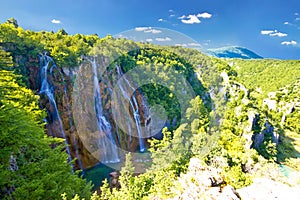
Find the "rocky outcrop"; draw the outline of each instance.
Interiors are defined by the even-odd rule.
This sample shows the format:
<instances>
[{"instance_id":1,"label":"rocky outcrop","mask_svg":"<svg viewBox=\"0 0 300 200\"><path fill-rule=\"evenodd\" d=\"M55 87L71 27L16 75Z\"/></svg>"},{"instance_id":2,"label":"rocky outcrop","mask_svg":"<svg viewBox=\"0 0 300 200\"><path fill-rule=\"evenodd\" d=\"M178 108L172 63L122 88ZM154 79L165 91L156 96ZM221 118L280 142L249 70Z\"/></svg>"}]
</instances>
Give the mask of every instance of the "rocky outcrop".
<instances>
[{"instance_id":1,"label":"rocky outcrop","mask_svg":"<svg viewBox=\"0 0 300 200\"><path fill-rule=\"evenodd\" d=\"M245 148L248 149L250 148L253 142L252 138L253 138L254 131L253 130L255 129L255 125L259 119L259 114L254 110L249 110L247 114L248 116L248 121L247 121L244 129L243 136L245 139Z\"/></svg>"},{"instance_id":2,"label":"rocky outcrop","mask_svg":"<svg viewBox=\"0 0 300 200\"><path fill-rule=\"evenodd\" d=\"M300 194L300 190L299 186L292 187L288 185L278 181L274 181L270 178L254 178L253 183L246 187L239 189L235 190L232 186L226 185L219 171L215 168L210 167L205 165L200 159L196 158L191 158L187 173L180 176L180 178L176 181L175 186L171 191L176 195L171 199L175 200L184 199L195 199L199 200L203 199L214 200L236 200L240 199L247 200L257 200L276 199L283 200L288 199L294 200L299 199Z\"/></svg>"},{"instance_id":3,"label":"rocky outcrop","mask_svg":"<svg viewBox=\"0 0 300 200\"><path fill-rule=\"evenodd\" d=\"M196 158L192 158L190 161L187 173L182 175L174 185L180 185L175 188L171 189L176 195L172 199L176 200L183 199L209 199L235 200L240 199L238 195L233 187L229 185L225 185L225 183L220 173L217 169L205 166L200 159Z\"/></svg>"},{"instance_id":4,"label":"rocky outcrop","mask_svg":"<svg viewBox=\"0 0 300 200\"><path fill-rule=\"evenodd\" d=\"M298 187L292 187L283 183L264 178L257 178L255 179L254 179L252 184L246 187L237 190L238 193L242 200L243 199L248 200L252 199L259 200L273 199L284 200L295 200L299 199L300 195L300 188Z\"/></svg>"}]
</instances>

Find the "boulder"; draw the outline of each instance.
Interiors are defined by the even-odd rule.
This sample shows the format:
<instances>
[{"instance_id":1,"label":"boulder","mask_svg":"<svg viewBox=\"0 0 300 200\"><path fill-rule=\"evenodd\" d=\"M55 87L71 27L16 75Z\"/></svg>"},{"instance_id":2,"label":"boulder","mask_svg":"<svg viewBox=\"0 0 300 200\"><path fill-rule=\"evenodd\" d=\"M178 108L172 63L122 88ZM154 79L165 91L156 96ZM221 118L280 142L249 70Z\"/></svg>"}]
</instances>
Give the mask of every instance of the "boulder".
<instances>
[{"instance_id":1,"label":"boulder","mask_svg":"<svg viewBox=\"0 0 300 200\"><path fill-rule=\"evenodd\" d=\"M118 180L119 178L119 173L116 171L114 171L109 174L110 176L109 182L110 188L115 188L119 189L120 188L120 184Z\"/></svg>"}]
</instances>

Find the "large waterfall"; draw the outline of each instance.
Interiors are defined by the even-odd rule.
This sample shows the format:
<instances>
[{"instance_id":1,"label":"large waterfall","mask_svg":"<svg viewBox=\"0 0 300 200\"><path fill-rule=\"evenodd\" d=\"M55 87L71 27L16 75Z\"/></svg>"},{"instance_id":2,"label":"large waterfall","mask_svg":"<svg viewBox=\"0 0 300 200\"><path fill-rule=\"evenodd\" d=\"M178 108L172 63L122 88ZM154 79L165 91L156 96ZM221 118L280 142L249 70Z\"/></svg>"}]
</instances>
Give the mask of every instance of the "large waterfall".
<instances>
[{"instance_id":1,"label":"large waterfall","mask_svg":"<svg viewBox=\"0 0 300 200\"><path fill-rule=\"evenodd\" d=\"M148 123L150 116L150 111L147 105L146 99L140 91L136 91L135 84L131 78L126 76L122 70L121 66L116 66L115 70L107 69L107 63L109 62L102 57L86 57L84 63L77 68L73 68L76 77L69 77L68 71L63 68L56 67L54 60L49 56L42 54L40 60L41 66L40 70L41 84L40 88L41 104L47 109L48 115L46 119L48 134L54 137L65 138L66 150L69 155L69 162L76 157L75 169L85 169L94 165L99 161L106 164L121 162L125 151L133 152L137 150L140 152L145 152L147 147L145 138L151 138L149 128L152 123Z\"/></svg>"},{"instance_id":2,"label":"large waterfall","mask_svg":"<svg viewBox=\"0 0 300 200\"><path fill-rule=\"evenodd\" d=\"M54 90L53 86L49 83L48 76L48 69L50 73L51 76L52 74L53 68L57 67L56 66L52 58L48 56L47 56L45 52L40 58L41 68L40 72L41 80L41 86L39 94L42 95L42 94L46 95L47 99L49 100L51 112L48 112L51 116L53 123L55 120L56 124L57 128L58 128L61 135L64 139L67 155L68 153L68 160L70 161L72 160L71 156L70 151L63 126L61 118L58 111L56 102L54 98ZM52 63L52 66L49 66L50 63ZM50 68L50 69L47 68L51 67Z\"/></svg>"},{"instance_id":3,"label":"large waterfall","mask_svg":"<svg viewBox=\"0 0 300 200\"><path fill-rule=\"evenodd\" d=\"M97 143L98 147L101 151L101 156L100 161L104 163L113 163L120 162L120 160L118 154L118 150L114 137L113 138L112 128L109 122L105 117L103 114L102 103L100 89L99 84L99 80L97 74L97 67L95 59L94 59L90 61L92 66L93 72L93 81L94 91L95 109L97 120L99 130L100 138Z\"/></svg>"}]
</instances>

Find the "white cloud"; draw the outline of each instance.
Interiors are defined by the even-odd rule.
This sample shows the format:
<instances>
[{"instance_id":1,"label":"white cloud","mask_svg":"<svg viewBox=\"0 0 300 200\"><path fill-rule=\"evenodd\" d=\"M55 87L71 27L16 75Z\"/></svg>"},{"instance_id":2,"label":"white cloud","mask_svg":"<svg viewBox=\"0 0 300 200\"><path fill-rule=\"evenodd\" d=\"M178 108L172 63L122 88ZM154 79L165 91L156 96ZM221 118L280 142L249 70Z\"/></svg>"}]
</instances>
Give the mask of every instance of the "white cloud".
<instances>
[{"instance_id":1,"label":"white cloud","mask_svg":"<svg viewBox=\"0 0 300 200\"><path fill-rule=\"evenodd\" d=\"M174 12L174 10L170 9L169 8L169 12Z\"/></svg>"},{"instance_id":2,"label":"white cloud","mask_svg":"<svg viewBox=\"0 0 300 200\"><path fill-rule=\"evenodd\" d=\"M151 27L137 27L136 26L135 31L144 31L149 29Z\"/></svg>"},{"instance_id":3,"label":"white cloud","mask_svg":"<svg viewBox=\"0 0 300 200\"><path fill-rule=\"evenodd\" d=\"M290 23L288 22L284 22L284 25L290 25Z\"/></svg>"},{"instance_id":4,"label":"white cloud","mask_svg":"<svg viewBox=\"0 0 300 200\"><path fill-rule=\"evenodd\" d=\"M160 42L171 41L171 38L167 37L163 38L155 38L155 40Z\"/></svg>"},{"instance_id":5,"label":"white cloud","mask_svg":"<svg viewBox=\"0 0 300 200\"><path fill-rule=\"evenodd\" d=\"M187 24L201 23L201 22L197 16L195 15L189 15L185 18L187 19L181 19L181 22Z\"/></svg>"},{"instance_id":6,"label":"white cloud","mask_svg":"<svg viewBox=\"0 0 300 200\"><path fill-rule=\"evenodd\" d=\"M153 29L152 28L144 31L146 33L150 33L157 34L163 32L161 30Z\"/></svg>"},{"instance_id":7,"label":"white cloud","mask_svg":"<svg viewBox=\"0 0 300 200\"><path fill-rule=\"evenodd\" d=\"M140 32L149 33L157 34L162 32L163 31L156 29L151 28L153 27L136 27L135 30L136 31Z\"/></svg>"},{"instance_id":8,"label":"white cloud","mask_svg":"<svg viewBox=\"0 0 300 200\"><path fill-rule=\"evenodd\" d=\"M152 42L154 40L150 38L149 38L145 40L148 42Z\"/></svg>"},{"instance_id":9,"label":"white cloud","mask_svg":"<svg viewBox=\"0 0 300 200\"><path fill-rule=\"evenodd\" d=\"M293 40L289 41L285 41L281 42L281 45L290 45L294 46L297 45L297 42Z\"/></svg>"},{"instance_id":10,"label":"white cloud","mask_svg":"<svg viewBox=\"0 0 300 200\"><path fill-rule=\"evenodd\" d=\"M203 13L201 13L197 14L197 17L204 18L211 18L212 16L212 14L205 12Z\"/></svg>"},{"instance_id":11,"label":"white cloud","mask_svg":"<svg viewBox=\"0 0 300 200\"><path fill-rule=\"evenodd\" d=\"M268 35L274 33L274 31L272 30L262 30L261 33L263 35Z\"/></svg>"},{"instance_id":12,"label":"white cloud","mask_svg":"<svg viewBox=\"0 0 300 200\"><path fill-rule=\"evenodd\" d=\"M286 33L276 32L268 35L271 35L269 36L275 37L273 36L281 37L285 37L288 35Z\"/></svg>"},{"instance_id":13,"label":"white cloud","mask_svg":"<svg viewBox=\"0 0 300 200\"><path fill-rule=\"evenodd\" d=\"M188 24L201 23L201 20L198 18L202 18L207 19L212 17L212 14L206 12L202 12L204 13L192 14L187 15L189 16L183 15L177 18L180 19L182 23Z\"/></svg>"},{"instance_id":14,"label":"white cloud","mask_svg":"<svg viewBox=\"0 0 300 200\"><path fill-rule=\"evenodd\" d=\"M200 47L201 45L198 43L188 43L188 46Z\"/></svg>"},{"instance_id":15,"label":"white cloud","mask_svg":"<svg viewBox=\"0 0 300 200\"><path fill-rule=\"evenodd\" d=\"M179 19L185 19L186 17L187 16L183 15L179 17L177 18Z\"/></svg>"},{"instance_id":16,"label":"white cloud","mask_svg":"<svg viewBox=\"0 0 300 200\"><path fill-rule=\"evenodd\" d=\"M293 14L297 16L300 14L296 12L296 13Z\"/></svg>"},{"instance_id":17,"label":"white cloud","mask_svg":"<svg viewBox=\"0 0 300 200\"><path fill-rule=\"evenodd\" d=\"M167 21L161 18L157 20L160 22L165 22Z\"/></svg>"},{"instance_id":18,"label":"white cloud","mask_svg":"<svg viewBox=\"0 0 300 200\"><path fill-rule=\"evenodd\" d=\"M187 47L187 44L183 44L185 43L181 44L177 43L179 44L175 44L175 46Z\"/></svg>"},{"instance_id":19,"label":"white cloud","mask_svg":"<svg viewBox=\"0 0 300 200\"><path fill-rule=\"evenodd\" d=\"M288 36L288 34L280 32L277 30L262 30L260 33L263 35L268 35L272 37L276 37L274 36L280 37L284 37Z\"/></svg>"},{"instance_id":20,"label":"white cloud","mask_svg":"<svg viewBox=\"0 0 300 200\"><path fill-rule=\"evenodd\" d=\"M51 23L57 24L61 24L61 21L56 19L53 19L52 18Z\"/></svg>"},{"instance_id":21,"label":"white cloud","mask_svg":"<svg viewBox=\"0 0 300 200\"><path fill-rule=\"evenodd\" d=\"M176 14L172 14L168 16L171 18L176 16L174 15Z\"/></svg>"},{"instance_id":22,"label":"white cloud","mask_svg":"<svg viewBox=\"0 0 300 200\"><path fill-rule=\"evenodd\" d=\"M294 20L299 21L300 21L300 18L298 17Z\"/></svg>"}]
</instances>

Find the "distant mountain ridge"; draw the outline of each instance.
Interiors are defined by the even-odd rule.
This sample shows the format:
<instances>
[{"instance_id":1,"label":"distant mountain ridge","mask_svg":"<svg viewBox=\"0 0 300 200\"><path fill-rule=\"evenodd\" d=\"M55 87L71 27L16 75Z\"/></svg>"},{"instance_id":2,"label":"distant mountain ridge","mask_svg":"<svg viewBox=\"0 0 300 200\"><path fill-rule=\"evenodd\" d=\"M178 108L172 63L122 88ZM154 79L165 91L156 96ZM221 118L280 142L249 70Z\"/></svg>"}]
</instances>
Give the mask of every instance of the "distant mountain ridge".
<instances>
[{"instance_id":1,"label":"distant mountain ridge","mask_svg":"<svg viewBox=\"0 0 300 200\"><path fill-rule=\"evenodd\" d=\"M233 58L252 59L260 59L264 57L262 57L250 50L246 48L237 46L230 46L226 47L211 49L207 49L206 53L209 55L214 56L220 58Z\"/></svg>"}]
</instances>

